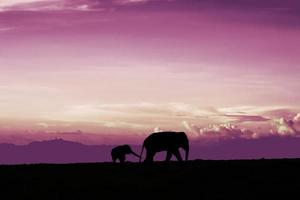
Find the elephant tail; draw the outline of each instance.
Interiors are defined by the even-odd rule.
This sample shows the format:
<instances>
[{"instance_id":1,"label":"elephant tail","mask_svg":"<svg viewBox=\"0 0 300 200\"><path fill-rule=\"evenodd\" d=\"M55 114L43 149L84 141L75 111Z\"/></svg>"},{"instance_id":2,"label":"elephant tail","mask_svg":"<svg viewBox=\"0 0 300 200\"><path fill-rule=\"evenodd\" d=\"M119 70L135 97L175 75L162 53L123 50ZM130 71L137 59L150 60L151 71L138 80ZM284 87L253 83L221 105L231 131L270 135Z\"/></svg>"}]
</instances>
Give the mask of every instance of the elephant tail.
<instances>
[{"instance_id":1,"label":"elephant tail","mask_svg":"<svg viewBox=\"0 0 300 200\"><path fill-rule=\"evenodd\" d=\"M142 159L142 157L143 151L145 147L145 146L144 142L143 144L140 156L139 161L140 163Z\"/></svg>"}]
</instances>

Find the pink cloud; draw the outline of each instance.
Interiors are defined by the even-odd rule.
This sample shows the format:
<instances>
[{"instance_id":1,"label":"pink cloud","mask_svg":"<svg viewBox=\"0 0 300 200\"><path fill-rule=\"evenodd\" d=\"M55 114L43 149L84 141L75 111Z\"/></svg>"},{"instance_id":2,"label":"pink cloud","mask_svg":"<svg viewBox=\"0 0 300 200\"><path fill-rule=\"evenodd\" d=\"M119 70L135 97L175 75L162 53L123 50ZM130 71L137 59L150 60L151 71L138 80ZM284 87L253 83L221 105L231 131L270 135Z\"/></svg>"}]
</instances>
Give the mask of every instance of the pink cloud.
<instances>
[{"instance_id":1,"label":"pink cloud","mask_svg":"<svg viewBox=\"0 0 300 200\"><path fill-rule=\"evenodd\" d=\"M273 118L270 120L264 116L243 114L242 120L232 120L232 116L213 112L209 116L205 108L202 112L199 108L195 110L195 106L183 104L158 105L147 103L134 105L118 104L107 104L90 107L83 107L59 112L52 116L53 119L47 118L32 120L27 119L19 120L14 119L8 120L1 119L0 124L0 142L8 142L22 144L37 140L45 140L58 138L90 144L98 144L109 143L109 144L126 142L136 144L142 141L148 135L153 132L166 131L186 131L192 141L205 140L212 142L222 140L233 140L241 138L246 139L258 139L263 137L282 136L287 136L298 137L299 133L299 114L293 116L291 120L280 118ZM185 116L177 116L177 111L185 111ZM228 109L208 109L213 111L220 110L236 110L227 108ZM234 115L234 119L239 119L240 115ZM203 118L199 117L199 113L203 113Z\"/></svg>"},{"instance_id":2,"label":"pink cloud","mask_svg":"<svg viewBox=\"0 0 300 200\"><path fill-rule=\"evenodd\" d=\"M184 125L189 132L192 132L192 137L199 139L218 139L216 140L223 139L231 139L244 138L248 138L250 139L256 137L255 133L250 130L246 129L241 129L231 124L223 124L211 125L207 127L202 128L192 124L191 125L184 121Z\"/></svg>"},{"instance_id":3,"label":"pink cloud","mask_svg":"<svg viewBox=\"0 0 300 200\"><path fill-rule=\"evenodd\" d=\"M91 0L5 0L0 2L0 8L4 11L41 11L60 11L69 10L78 11L96 11L94 10L100 11L120 6L139 5L148 2L148 0Z\"/></svg>"},{"instance_id":4,"label":"pink cloud","mask_svg":"<svg viewBox=\"0 0 300 200\"><path fill-rule=\"evenodd\" d=\"M297 123L300 122L300 113L296 113L298 114L293 118L293 121Z\"/></svg>"}]
</instances>

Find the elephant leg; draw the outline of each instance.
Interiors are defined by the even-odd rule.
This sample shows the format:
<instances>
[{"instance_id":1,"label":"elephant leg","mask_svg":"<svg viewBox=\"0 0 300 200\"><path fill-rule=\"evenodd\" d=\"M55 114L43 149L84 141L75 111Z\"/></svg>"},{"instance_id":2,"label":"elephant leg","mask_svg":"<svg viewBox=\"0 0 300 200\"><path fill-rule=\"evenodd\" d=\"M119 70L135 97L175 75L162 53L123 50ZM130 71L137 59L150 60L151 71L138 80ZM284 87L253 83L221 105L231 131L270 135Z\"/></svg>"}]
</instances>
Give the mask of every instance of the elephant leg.
<instances>
[{"instance_id":1,"label":"elephant leg","mask_svg":"<svg viewBox=\"0 0 300 200\"><path fill-rule=\"evenodd\" d=\"M145 162L153 162L153 160L155 153L151 152L152 151L147 151L146 155Z\"/></svg>"},{"instance_id":2,"label":"elephant leg","mask_svg":"<svg viewBox=\"0 0 300 200\"><path fill-rule=\"evenodd\" d=\"M172 152L171 151L167 151L166 160L165 161L169 162L170 161L172 156Z\"/></svg>"},{"instance_id":3,"label":"elephant leg","mask_svg":"<svg viewBox=\"0 0 300 200\"><path fill-rule=\"evenodd\" d=\"M111 156L113 163L116 163L117 158L118 159L115 154L111 154Z\"/></svg>"},{"instance_id":4,"label":"elephant leg","mask_svg":"<svg viewBox=\"0 0 300 200\"><path fill-rule=\"evenodd\" d=\"M125 159L125 155L122 155L119 157L120 163L124 163L126 158Z\"/></svg>"},{"instance_id":5,"label":"elephant leg","mask_svg":"<svg viewBox=\"0 0 300 200\"><path fill-rule=\"evenodd\" d=\"M182 161L182 158L178 149L173 152L173 153L177 159L178 161Z\"/></svg>"}]
</instances>

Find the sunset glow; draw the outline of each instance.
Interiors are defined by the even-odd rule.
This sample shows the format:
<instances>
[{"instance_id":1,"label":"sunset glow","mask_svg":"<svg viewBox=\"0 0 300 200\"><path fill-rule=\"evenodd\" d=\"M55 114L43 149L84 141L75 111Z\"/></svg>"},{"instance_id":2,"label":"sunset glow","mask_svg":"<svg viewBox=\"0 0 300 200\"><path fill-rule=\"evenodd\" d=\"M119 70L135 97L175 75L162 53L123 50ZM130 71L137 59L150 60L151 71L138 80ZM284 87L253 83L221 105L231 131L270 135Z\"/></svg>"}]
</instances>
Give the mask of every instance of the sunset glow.
<instances>
[{"instance_id":1,"label":"sunset glow","mask_svg":"<svg viewBox=\"0 0 300 200\"><path fill-rule=\"evenodd\" d=\"M47 0L1 0L0 8L0 142L22 143L59 137L90 144L130 142L139 143L147 135L154 131L167 130L186 131L193 141L205 138L236 137L255 139L271 135L292 136L298 137L300 129L300 84L299 80L300 68L300 2L295 0L275 1L256 0L230 1L226 4L221 0L212 1L182 0Z\"/></svg>"}]
</instances>

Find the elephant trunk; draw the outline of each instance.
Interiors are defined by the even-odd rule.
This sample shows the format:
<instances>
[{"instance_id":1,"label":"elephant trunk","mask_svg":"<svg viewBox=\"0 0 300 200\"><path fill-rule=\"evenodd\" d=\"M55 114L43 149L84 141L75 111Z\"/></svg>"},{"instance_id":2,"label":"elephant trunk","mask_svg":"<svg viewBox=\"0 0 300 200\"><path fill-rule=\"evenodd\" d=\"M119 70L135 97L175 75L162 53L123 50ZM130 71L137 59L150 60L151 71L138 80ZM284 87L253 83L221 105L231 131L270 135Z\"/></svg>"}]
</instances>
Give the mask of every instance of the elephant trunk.
<instances>
[{"instance_id":1,"label":"elephant trunk","mask_svg":"<svg viewBox=\"0 0 300 200\"><path fill-rule=\"evenodd\" d=\"M143 143L142 149L140 154L139 157L139 161L141 164L143 151L144 150L145 144Z\"/></svg>"},{"instance_id":2,"label":"elephant trunk","mask_svg":"<svg viewBox=\"0 0 300 200\"><path fill-rule=\"evenodd\" d=\"M140 156L134 152L132 150L131 153L132 154L137 157L140 158Z\"/></svg>"}]
</instances>

